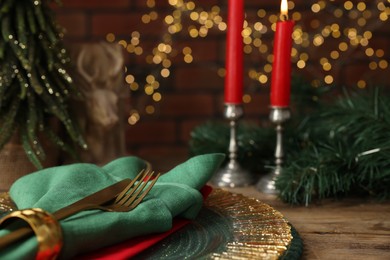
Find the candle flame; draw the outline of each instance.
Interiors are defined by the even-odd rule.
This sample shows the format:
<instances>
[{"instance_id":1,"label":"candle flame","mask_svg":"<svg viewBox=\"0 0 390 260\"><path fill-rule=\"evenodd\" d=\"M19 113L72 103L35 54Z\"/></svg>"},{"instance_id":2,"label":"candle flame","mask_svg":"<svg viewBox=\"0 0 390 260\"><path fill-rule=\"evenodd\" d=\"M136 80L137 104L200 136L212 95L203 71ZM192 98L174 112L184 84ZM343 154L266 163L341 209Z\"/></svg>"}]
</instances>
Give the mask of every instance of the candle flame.
<instances>
[{"instance_id":1,"label":"candle flame","mask_svg":"<svg viewBox=\"0 0 390 260\"><path fill-rule=\"evenodd\" d=\"M283 17L287 17L288 15L288 4L287 0L282 0L281 3L281 16Z\"/></svg>"}]
</instances>

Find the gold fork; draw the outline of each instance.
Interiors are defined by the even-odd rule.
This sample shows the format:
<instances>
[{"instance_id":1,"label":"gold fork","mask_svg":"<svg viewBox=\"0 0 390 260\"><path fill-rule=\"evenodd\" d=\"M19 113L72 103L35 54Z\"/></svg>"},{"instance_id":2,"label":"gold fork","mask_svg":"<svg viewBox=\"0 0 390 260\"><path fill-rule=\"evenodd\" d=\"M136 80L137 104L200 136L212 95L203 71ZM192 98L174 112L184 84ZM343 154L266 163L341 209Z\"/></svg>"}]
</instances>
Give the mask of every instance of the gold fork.
<instances>
[{"instance_id":1,"label":"gold fork","mask_svg":"<svg viewBox=\"0 0 390 260\"><path fill-rule=\"evenodd\" d=\"M115 184L95 193L53 213L53 215L57 220L61 220L82 211L94 209L98 209L106 211L124 212L132 210L139 205L144 198L150 191L160 176L160 173L156 175L154 179L150 181L154 174L155 173L148 170L143 170L129 183L125 180ZM0 250L22 239L27 237L33 233L32 229L28 227L22 227L0 238ZM106 198L109 193L114 191L114 186L118 187L123 183L129 184L119 193L116 193L110 197L108 203ZM95 200L95 197L98 200L104 201L106 203L90 202ZM149 184L149 187L145 186Z\"/></svg>"},{"instance_id":2,"label":"gold fork","mask_svg":"<svg viewBox=\"0 0 390 260\"><path fill-rule=\"evenodd\" d=\"M142 170L115 198L112 198L116 200L104 204L90 203L85 203L74 206L60 212L53 213L56 219L60 220L68 217L79 212L89 210L95 209L99 209L104 211L119 212L123 212L130 211L137 207L152 188L157 181L160 175L159 172L152 181L151 179L155 172L147 172L146 170ZM149 184L148 188L146 186Z\"/></svg>"},{"instance_id":3,"label":"gold fork","mask_svg":"<svg viewBox=\"0 0 390 260\"><path fill-rule=\"evenodd\" d=\"M109 208L115 211L128 211L132 210L139 205L139 204L149 192L157 181L160 175L160 172L155 176L153 180L151 180L154 174L153 170L149 175L146 171L141 180L133 187L133 186L136 181L133 180L116 198L113 204ZM142 171L141 172L134 180L138 179L138 176L141 175ZM148 183L150 184L145 190L145 188Z\"/></svg>"}]
</instances>

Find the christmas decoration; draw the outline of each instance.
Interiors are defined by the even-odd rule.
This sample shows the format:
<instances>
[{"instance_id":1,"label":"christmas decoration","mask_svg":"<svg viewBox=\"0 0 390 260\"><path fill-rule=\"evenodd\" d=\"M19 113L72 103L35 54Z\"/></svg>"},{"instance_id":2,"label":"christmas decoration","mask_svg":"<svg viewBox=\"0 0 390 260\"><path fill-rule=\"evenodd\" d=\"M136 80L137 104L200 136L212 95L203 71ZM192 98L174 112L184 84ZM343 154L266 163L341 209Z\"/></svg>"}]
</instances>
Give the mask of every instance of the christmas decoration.
<instances>
[{"instance_id":1,"label":"christmas decoration","mask_svg":"<svg viewBox=\"0 0 390 260\"><path fill-rule=\"evenodd\" d=\"M241 165L247 169L253 172L263 173L267 171L269 166L273 164L274 158L275 140L276 136L274 128L272 125L260 127L257 124L246 122L243 118L237 126L237 146L238 144L237 158ZM299 124L303 119L307 113L317 110L322 106L322 97L330 90L325 86L314 88L306 81L300 77L294 77L292 80L292 90L291 101L294 105L293 107L294 115L293 119L287 122L285 132L287 141L290 141L292 133L292 126ZM224 153L228 151L228 147L230 134L229 133L230 129L228 124L221 122L210 121L195 128L191 133L191 139L189 145L190 153L194 155L211 152L209 151Z\"/></svg>"},{"instance_id":2,"label":"christmas decoration","mask_svg":"<svg viewBox=\"0 0 390 260\"><path fill-rule=\"evenodd\" d=\"M345 89L335 101L335 93L327 91L327 87L312 88L309 83L304 83L302 79L295 78L292 84L292 101L294 116L291 121L286 124L285 161L282 174L276 179L276 188L279 192L279 196L285 201L291 203L308 204L314 200L326 198L336 198L349 195L368 195L381 199L390 199L390 193L390 167L388 159L390 148L390 97L381 92L379 87L368 90L349 91ZM261 174L270 171L269 167L274 167L273 161L275 135L272 127L266 127L250 126L243 123L238 127L238 159L244 167ZM218 123L207 123L194 129L190 143L190 149L193 154L206 153L210 151L227 152L227 126L223 126Z\"/></svg>"},{"instance_id":3,"label":"christmas decoration","mask_svg":"<svg viewBox=\"0 0 390 260\"><path fill-rule=\"evenodd\" d=\"M0 23L1 27L0 50L0 149L16 134L19 134L25 151L30 161L38 168L42 168L42 162L45 158L45 152L41 144L41 138L48 138L68 152L72 152L72 147L63 141L50 126L51 118L57 118L65 126L66 132L72 141L85 148L85 143L67 108L67 101L70 96L78 94L77 89L73 86L71 77L68 73L69 58L66 51L62 45L62 35L54 21L51 10L48 6L49 1L34 0L0 1Z\"/></svg>"}]
</instances>

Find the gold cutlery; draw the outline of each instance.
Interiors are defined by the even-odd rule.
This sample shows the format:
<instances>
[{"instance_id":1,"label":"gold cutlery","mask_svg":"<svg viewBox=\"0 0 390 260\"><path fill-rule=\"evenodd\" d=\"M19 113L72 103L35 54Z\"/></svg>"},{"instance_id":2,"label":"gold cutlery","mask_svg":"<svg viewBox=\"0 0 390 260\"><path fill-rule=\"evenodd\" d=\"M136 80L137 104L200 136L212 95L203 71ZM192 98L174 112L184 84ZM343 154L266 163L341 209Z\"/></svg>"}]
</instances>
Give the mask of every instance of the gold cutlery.
<instances>
[{"instance_id":1,"label":"gold cutlery","mask_svg":"<svg viewBox=\"0 0 390 260\"><path fill-rule=\"evenodd\" d=\"M148 194L160 175L160 173L152 180L154 172L142 171L132 180L125 179L88 196L76 202L57 211L52 214L57 220L61 220L77 213L85 210L98 209L106 211L124 212L132 210L140 204L144 197ZM33 233L32 229L29 227L22 227L0 238L0 250L19 240L27 237Z\"/></svg>"}]
</instances>

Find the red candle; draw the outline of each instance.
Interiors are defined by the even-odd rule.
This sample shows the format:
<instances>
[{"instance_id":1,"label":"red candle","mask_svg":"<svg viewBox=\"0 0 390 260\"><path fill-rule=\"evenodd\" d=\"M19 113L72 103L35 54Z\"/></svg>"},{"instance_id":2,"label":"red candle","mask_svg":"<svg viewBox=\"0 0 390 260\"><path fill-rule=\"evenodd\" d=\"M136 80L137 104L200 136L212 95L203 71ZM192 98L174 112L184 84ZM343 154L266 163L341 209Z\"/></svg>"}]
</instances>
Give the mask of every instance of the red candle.
<instances>
[{"instance_id":1,"label":"red candle","mask_svg":"<svg viewBox=\"0 0 390 260\"><path fill-rule=\"evenodd\" d=\"M290 102L291 72L291 58L292 38L292 34L294 25L294 21L288 19L287 15L288 11L287 0L282 0L281 9L281 21L277 21L274 43L274 55L272 71L271 82L271 106L276 107L288 107Z\"/></svg>"},{"instance_id":2,"label":"red candle","mask_svg":"<svg viewBox=\"0 0 390 260\"><path fill-rule=\"evenodd\" d=\"M244 18L244 9L243 0L229 0L228 3L227 37L226 52L226 70L224 100L225 103L234 104L239 104L242 102L243 88L243 41L242 34Z\"/></svg>"}]
</instances>

